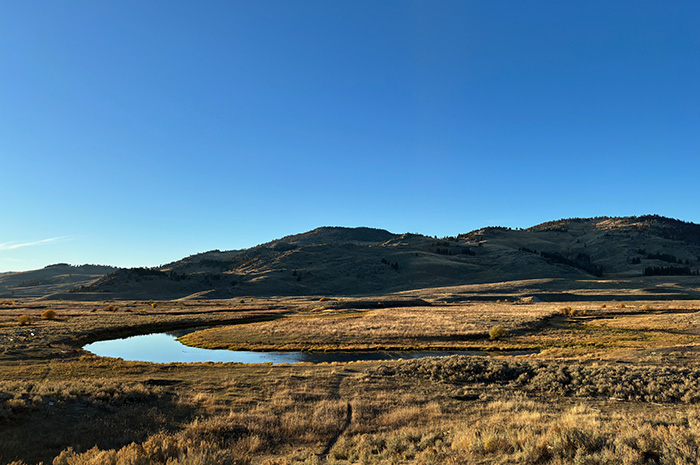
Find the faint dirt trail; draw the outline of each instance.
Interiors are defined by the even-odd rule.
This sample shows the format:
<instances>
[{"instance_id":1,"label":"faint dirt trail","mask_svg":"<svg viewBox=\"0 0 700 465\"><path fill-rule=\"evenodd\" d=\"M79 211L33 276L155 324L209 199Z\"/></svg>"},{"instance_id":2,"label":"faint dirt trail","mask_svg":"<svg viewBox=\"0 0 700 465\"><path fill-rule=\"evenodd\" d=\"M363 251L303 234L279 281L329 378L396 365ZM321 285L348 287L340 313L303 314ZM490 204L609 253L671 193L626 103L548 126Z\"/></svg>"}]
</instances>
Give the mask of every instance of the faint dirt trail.
<instances>
[{"instance_id":1,"label":"faint dirt trail","mask_svg":"<svg viewBox=\"0 0 700 465\"><path fill-rule=\"evenodd\" d=\"M333 447L337 442L341 435L344 433L351 423L352 419L352 407L350 402L346 402L346 414L344 423L335 435L330 440L322 452L318 457L322 463L326 463L328 455ZM339 374L337 382L334 387L334 397L341 399L340 392L340 387L345 376Z\"/></svg>"},{"instance_id":2,"label":"faint dirt trail","mask_svg":"<svg viewBox=\"0 0 700 465\"><path fill-rule=\"evenodd\" d=\"M352 409L351 405L348 401L346 404L347 408L346 413L346 417L345 421L343 425L336 435L331 439L319 457L322 462L327 462L327 457L330 451L336 443L340 437L345 431L349 426L352 420Z\"/></svg>"}]
</instances>

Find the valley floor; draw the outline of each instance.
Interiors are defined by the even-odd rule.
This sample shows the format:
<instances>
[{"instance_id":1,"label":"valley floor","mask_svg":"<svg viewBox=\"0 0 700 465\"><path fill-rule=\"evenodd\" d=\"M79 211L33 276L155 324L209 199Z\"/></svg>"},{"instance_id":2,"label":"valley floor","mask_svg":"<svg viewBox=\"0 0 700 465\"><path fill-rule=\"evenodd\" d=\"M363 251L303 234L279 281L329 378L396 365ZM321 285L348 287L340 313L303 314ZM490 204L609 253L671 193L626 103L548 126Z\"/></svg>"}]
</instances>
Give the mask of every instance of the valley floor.
<instances>
[{"instance_id":1,"label":"valley floor","mask_svg":"<svg viewBox=\"0 0 700 465\"><path fill-rule=\"evenodd\" d=\"M583 300L553 303L523 303L520 299L454 302L425 293L420 298L389 296L366 298L281 298L216 301L120 302L0 301L0 463L112 464L327 463L623 463L627 464L696 463L700 458L700 301L627 301ZM430 358L402 361L280 365L251 365L216 363L154 364L96 357L79 349L84 344L101 338L210 325L212 329L190 334L184 342L207 347L325 350L397 348L486 349L490 356ZM537 350L531 355L509 356L507 350Z\"/></svg>"}]
</instances>

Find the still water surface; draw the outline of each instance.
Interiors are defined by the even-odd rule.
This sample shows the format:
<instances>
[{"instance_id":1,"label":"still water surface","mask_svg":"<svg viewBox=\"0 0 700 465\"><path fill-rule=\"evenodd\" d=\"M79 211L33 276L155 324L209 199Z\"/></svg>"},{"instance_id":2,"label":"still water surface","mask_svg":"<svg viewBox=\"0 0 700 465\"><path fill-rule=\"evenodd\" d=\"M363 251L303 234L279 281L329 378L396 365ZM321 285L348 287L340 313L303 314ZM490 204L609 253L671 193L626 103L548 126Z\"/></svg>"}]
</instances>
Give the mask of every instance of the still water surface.
<instances>
[{"instance_id":1,"label":"still water surface","mask_svg":"<svg viewBox=\"0 0 700 465\"><path fill-rule=\"evenodd\" d=\"M481 352L449 351L420 351L386 352L380 351L360 352L263 352L216 350L191 347L181 344L176 338L190 331L149 334L119 339L99 341L86 345L84 349L99 356L118 358L130 361L141 361L157 363L186 362L214 362L271 363L275 364L307 362L315 363L372 360L405 359L459 354L468 355L486 355Z\"/></svg>"}]
</instances>

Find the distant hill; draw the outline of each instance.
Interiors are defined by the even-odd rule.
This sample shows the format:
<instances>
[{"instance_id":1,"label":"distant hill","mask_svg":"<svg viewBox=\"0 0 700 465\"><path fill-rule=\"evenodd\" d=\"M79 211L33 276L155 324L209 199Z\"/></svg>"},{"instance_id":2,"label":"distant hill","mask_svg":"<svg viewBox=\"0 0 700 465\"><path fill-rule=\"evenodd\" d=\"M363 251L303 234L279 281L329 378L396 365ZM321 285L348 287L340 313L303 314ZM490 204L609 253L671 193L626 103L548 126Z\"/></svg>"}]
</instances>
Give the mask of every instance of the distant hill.
<instances>
[{"instance_id":1,"label":"distant hill","mask_svg":"<svg viewBox=\"0 0 700 465\"><path fill-rule=\"evenodd\" d=\"M117 267L97 265L87 265L75 266L64 263L58 263L41 269L23 272L12 272L0 274L0 298L31 298L45 296L56 293L64 293L78 286L88 285L99 278L109 273L116 271Z\"/></svg>"},{"instance_id":2,"label":"distant hill","mask_svg":"<svg viewBox=\"0 0 700 465\"><path fill-rule=\"evenodd\" d=\"M304 233L289 236L261 245L264 247L269 247L273 248L281 246L286 247L289 245L300 246L327 244L345 244L349 243L361 245L369 245L387 241L397 236L385 230L363 227L350 228L342 227L320 227Z\"/></svg>"},{"instance_id":3,"label":"distant hill","mask_svg":"<svg viewBox=\"0 0 700 465\"><path fill-rule=\"evenodd\" d=\"M212 298L277 295L366 295L426 288L549 278L567 281L596 280L641 280L660 276L693 277L700 269L700 225L663 217L651 216L612 218L607 217L564 219L545 223L525 229L489 227L452 237L434 238L416 234L394 234L381 229L324 227L273 241L245 250L204 252L154 269L120 269L75 290L65 297L88 299L114 298L149 299L178 298L197 295Z\"/></svg>"}]
</instances>

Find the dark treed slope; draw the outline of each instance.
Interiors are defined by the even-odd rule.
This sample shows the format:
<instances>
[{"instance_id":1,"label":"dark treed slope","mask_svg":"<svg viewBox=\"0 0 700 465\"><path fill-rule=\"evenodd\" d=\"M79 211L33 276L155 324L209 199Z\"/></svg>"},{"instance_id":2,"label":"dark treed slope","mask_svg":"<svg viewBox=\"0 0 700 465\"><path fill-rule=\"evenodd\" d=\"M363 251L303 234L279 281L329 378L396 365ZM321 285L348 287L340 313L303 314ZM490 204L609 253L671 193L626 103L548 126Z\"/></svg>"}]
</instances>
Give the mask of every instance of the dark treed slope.
<instances>
[{"instance_id":1,"label":"dark treed slope","mask_svg":"<svg viewBox=\"0 0 700 465\"><path fill-rule=\"evenodd\" d=\"M700 245L700 225L675 219L663 217L658 215L644 215L646 216L617 218L599 217L590 219L574 218L548 222L529 228L528 231L535 231L568 230L570 225L590 223L597 224L599 228L624 232L633 232L644 233L668 239L686 242L690 244Z\"/></svg>"},{"instance_id":2,"label":"dark treed slope","mask_svg":"<svg viewBox=\"0 0 700 465\"><path fill-rule=\"evenodd\" d=\"M568 219L550 222L524 229L490 227L453 237L438 239L415 234L396 235L380 229L325 227L280 239L245 250L231 251L212 251L191 256L155 269L129 269L119 270L64 297L92 299L113 298L176 298L199 294L208 298L221 298L252 295L365 295L432 287L547 278L554 278L566 281L642 279L645 274L666 275L695 274L700 267L700 225L657 216L617 218Z\"/></svg>"}]
</instances>

